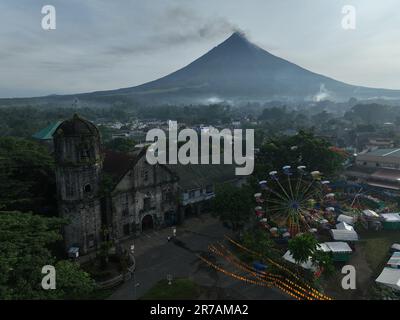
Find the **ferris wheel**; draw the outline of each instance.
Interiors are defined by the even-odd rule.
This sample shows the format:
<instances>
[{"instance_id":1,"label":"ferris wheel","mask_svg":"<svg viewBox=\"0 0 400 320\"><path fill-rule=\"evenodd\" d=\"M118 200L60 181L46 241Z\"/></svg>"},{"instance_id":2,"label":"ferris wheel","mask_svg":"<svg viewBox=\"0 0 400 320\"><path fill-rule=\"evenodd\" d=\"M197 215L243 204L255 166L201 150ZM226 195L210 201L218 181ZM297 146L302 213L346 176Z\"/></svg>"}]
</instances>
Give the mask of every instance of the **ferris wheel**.
<instances>
[{"instance_id":1,"label":"ferris wheel","mask_svg":"<svg viewBox=\"0 0 400 320\"><path fill-rule=\"evenodd\" d=\"M281 227L287 228L291 236L293 236L300 232L309 231L321 221L326 221L327 215L335 210L333 207L329 207L330 201L334 198L334 194L330 192L329 181L322 179L322 174L318 171L314 171L308 172L306 167L301 165L293 169L290 165L286 165L279 171L272 171L268 173L267 179L259 181L260 191L254 195L257 205L255 209L257 217L264 223L273 223Z\"/></svg>"}]
</instances>

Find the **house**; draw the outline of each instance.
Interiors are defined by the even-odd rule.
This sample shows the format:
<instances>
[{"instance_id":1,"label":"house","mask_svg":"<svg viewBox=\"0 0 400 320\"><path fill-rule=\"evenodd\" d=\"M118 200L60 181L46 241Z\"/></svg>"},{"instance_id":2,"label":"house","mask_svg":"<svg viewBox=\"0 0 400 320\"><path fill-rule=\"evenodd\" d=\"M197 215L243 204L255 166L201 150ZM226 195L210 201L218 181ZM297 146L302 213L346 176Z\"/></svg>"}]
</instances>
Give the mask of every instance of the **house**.
<instances>
[{"instance_id":1,"label":"house","mask_svg":"<svg viewBox=\"0 0 400 320\"><path fill-rule=\"evenodd\" d=\"M355 158L355 165L351 166L347 168L345 174L349 179L364 183L374 187L392 190L396 191L400 190L400 148L387 148L385 149L377 149L357 154Z\"/></svg>"},{"instance_id":2,"label":"house","mask_svg":"<svg viewBox=\"0 0 400 320\"><path fill-rule=\"evenodd\" d=\"M385 149L393 148L394 144L394 140L390 138L378 137L372 138L372 137L368 139L368 141L366 147L370 149L377 148L387 148Z\"/></svg>"},{"instance_id":3,"label":"house","mask_svg":"<svg viewBox=\"0 0 400 320\"><path fill-rule=\"evenodd\" d=\"M172 172L178 177L179 203L180 206L179 211L180 222L186 218L192 216L196 216L204 212L210 211L210 200L215 197L215 190L218 184L231 184L239 187L246 182L246 177L242 176L235 176L235 170L236 166L233 164L194 164L190 165L176 164L166 166Z\"/></svg>"},{"instance_id":4,"label":"house","mask_svg":"<svg viewBox=\"0 0 400 320\"><path fill-rule=\"evenodd\" d=\"M386 148L384 149L377 149L357 154L355 161L356 165L364 167L397 169L400 169L400 148Z\"/></svg>"}]
</instances>

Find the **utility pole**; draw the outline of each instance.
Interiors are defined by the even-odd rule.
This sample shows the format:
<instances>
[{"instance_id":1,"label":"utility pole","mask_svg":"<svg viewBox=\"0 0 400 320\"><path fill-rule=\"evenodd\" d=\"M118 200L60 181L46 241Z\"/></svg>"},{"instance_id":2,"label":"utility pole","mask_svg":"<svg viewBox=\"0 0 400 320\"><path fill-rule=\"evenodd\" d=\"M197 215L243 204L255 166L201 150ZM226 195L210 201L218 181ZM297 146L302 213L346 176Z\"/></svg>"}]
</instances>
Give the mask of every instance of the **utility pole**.
<instances>
[{"instance_id":1,"label":"utility pole","mask_svg":"<svg viewBox=\"0 0 400 320\"><path fill-rule=\"evenodd\" d=\"M136 289L139 284L136 283L135 278L136 261L134 255L134 251L135 247L133 243L130 248L130 250L134 265L134 267L132 271L132 276L134 291L134 300L136 300L137 294L137 289Z\"/></svg>"}]
</instances>

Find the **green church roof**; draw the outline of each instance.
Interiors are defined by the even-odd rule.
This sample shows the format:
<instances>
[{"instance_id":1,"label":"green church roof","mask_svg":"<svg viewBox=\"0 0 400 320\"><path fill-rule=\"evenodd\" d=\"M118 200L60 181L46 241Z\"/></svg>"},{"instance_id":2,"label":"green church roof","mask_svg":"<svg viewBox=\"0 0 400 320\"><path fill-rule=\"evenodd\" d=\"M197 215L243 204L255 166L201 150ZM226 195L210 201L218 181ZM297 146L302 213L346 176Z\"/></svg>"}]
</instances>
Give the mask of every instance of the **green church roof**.
<instances>
[{"instance_id":1,"label":"green church roof","mask_svg":"<svg viewBox=\"0 0 400 320\"><path fill-rule=\"evenodd\" d=\"M55 132L62 122L63 121L58 121L54 123L52 123L43 129L34 134L32 137L36 139L43 140L52 140L53 138L53 133Z\"/></svg>"}]
</instances>

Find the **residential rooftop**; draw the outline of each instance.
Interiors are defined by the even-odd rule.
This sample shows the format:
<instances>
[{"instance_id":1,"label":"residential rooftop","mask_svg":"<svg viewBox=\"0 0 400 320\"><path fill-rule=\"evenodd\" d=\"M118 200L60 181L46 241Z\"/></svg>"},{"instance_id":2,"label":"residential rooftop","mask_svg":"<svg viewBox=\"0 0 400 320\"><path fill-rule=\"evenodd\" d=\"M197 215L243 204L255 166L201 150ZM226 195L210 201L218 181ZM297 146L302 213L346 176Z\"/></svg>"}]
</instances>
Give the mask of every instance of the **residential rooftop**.
<instances>
[{"instance_id":1,"label":"residential rooftop","mask_svg":"<svg viewBox=\"0 0 400 320\"><path fill-rule=\"evenodd\" d=\"M363 155L367 155L384 157L390 156L391 157L400 157L400 148L385 148L383 149L376 149L368 152ZM362 155L361 153L360 155Z\"/></svg>"}]
</instances>

